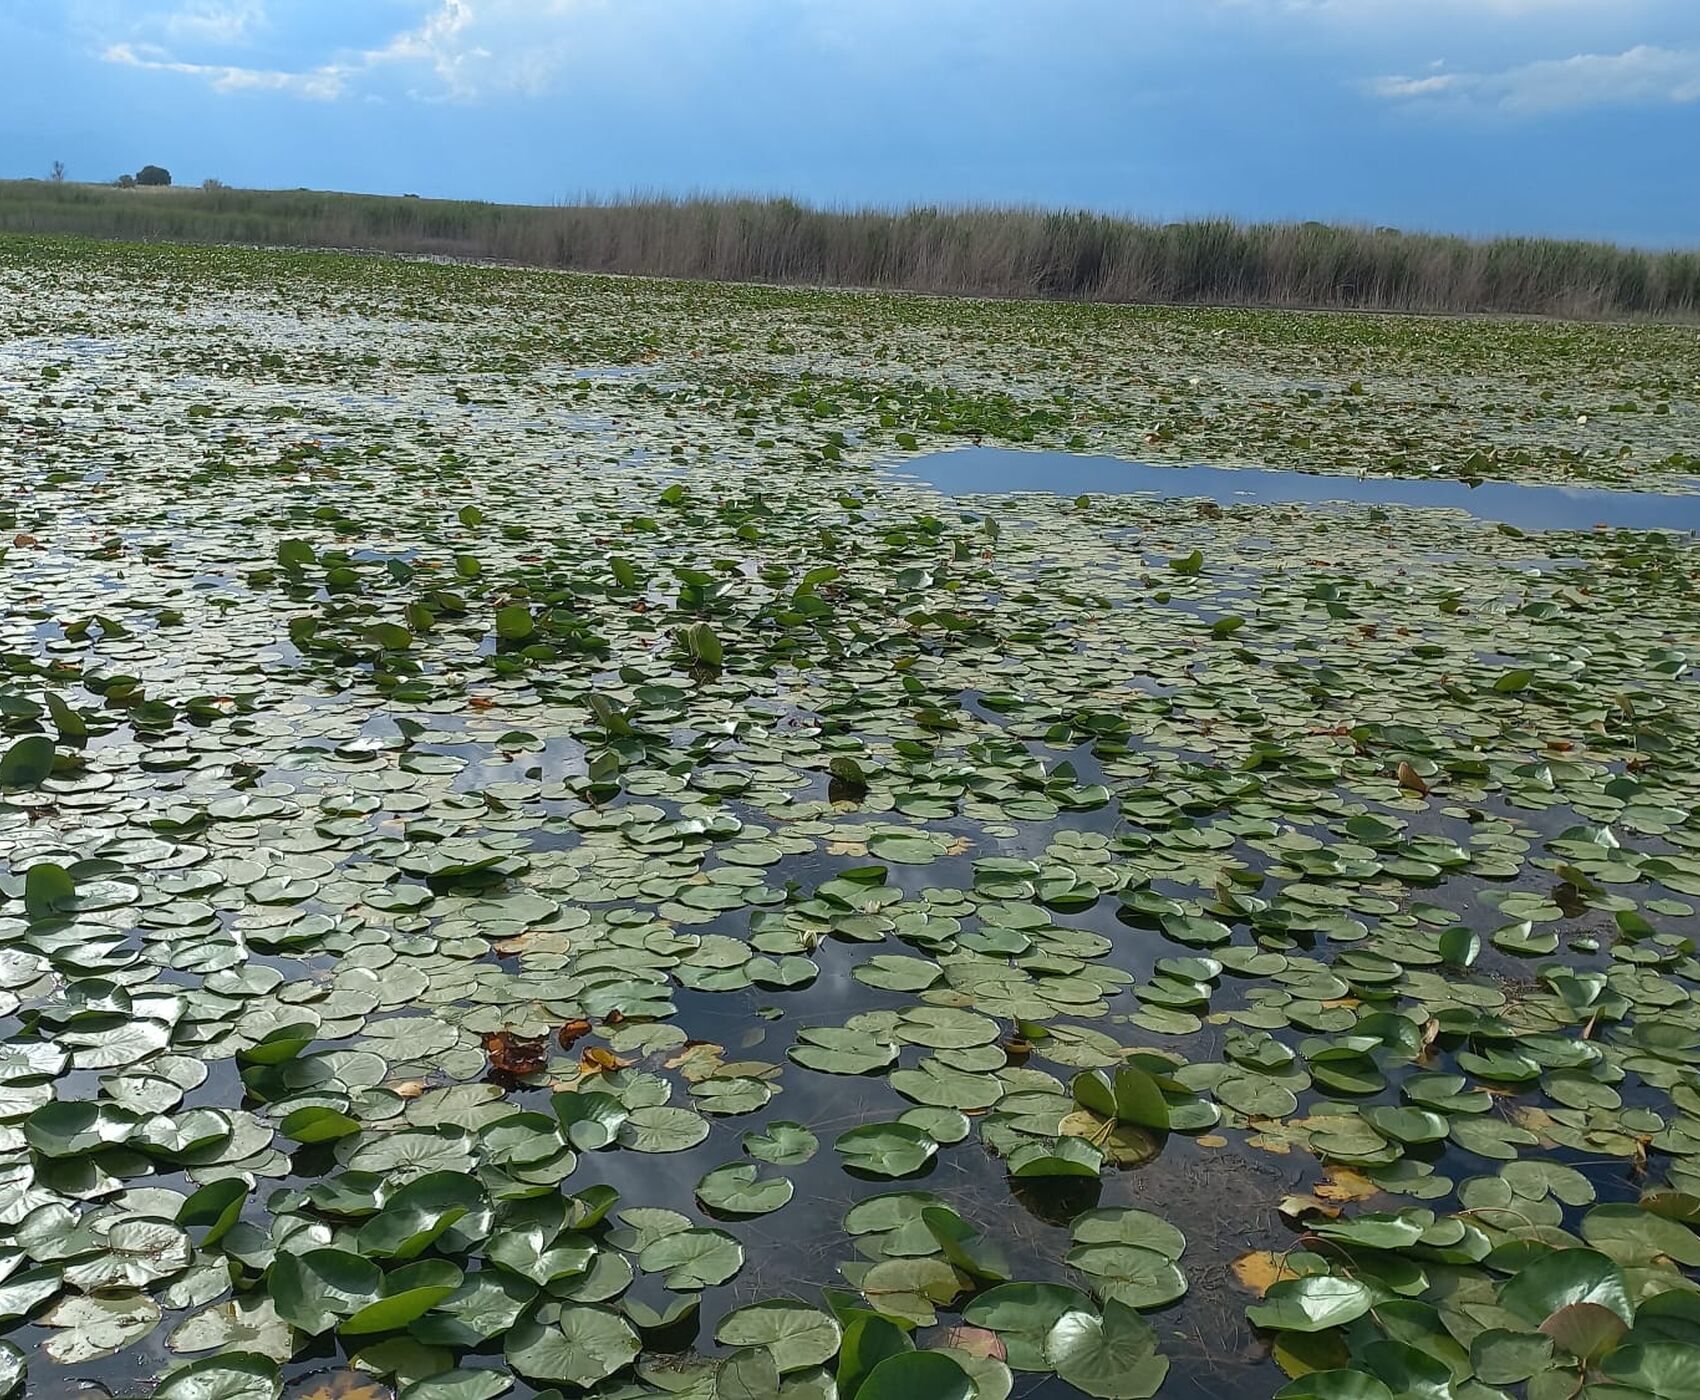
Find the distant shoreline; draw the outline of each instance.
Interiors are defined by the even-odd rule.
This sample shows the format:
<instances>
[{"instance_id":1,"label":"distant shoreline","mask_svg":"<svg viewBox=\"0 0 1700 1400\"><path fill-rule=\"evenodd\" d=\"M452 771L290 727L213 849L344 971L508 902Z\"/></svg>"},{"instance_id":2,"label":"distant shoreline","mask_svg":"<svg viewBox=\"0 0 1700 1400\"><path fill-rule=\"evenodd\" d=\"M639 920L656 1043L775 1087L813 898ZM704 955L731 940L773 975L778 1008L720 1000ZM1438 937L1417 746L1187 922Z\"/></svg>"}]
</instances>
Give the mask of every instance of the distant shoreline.
<instances>
[{"instance_id":1,"label":"distant shoreline","mask_svg":"<svg viewBox=\"0 0 1700 1400\"><path fill-rule=\"evenodd\" d=\"M0 181L0 233L75 235L120 241L230 244L436 258L491 266L981 298L1445 314L1534 315L1581 319L1700 319L1700 251L1652 252L1594 243L1520 237L1488 239L1320 224L1243 224L1221 219L1160 224L1082 212L987 208L830 211L779 199L638 197L622 203L536 206L323 192L182 188L165 190L37 181Z\"/></svg>"}]
</instances>

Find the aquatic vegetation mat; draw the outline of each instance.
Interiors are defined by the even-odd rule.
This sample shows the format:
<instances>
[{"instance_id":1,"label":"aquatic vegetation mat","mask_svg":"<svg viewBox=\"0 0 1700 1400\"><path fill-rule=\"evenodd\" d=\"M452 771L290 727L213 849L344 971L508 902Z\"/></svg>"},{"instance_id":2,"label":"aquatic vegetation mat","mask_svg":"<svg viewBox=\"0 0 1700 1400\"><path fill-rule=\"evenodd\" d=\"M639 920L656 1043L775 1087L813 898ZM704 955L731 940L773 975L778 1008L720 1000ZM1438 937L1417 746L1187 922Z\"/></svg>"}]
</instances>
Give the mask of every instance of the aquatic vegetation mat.
<instances>
[{"instance_id":1,"label":"aquatic vegetation mat","mask_svg":"<svg viewBox=\"0 0 1700 1400\"><path fill-rule=\"evenodd\" d=\"M1691 1396L1700 1370L1699 710L1693 697L1697 559L1692 539L1667 532L1522 532L1445 513L1036 495L950 499L876 471L929 429L897 402L847 405L823 429L803 368L777 369L844 304L927 335L932 303L719 290L745 331L696 321L701 289L322 258L10 245L0 262L11 340L0 345L0 597L0 1393L68 1394L80 1383L180 1400L352 1395L465 1400L536 1394L869 1400L1216 1394L1345 1400Z\"/></svg>"}]
</instances>

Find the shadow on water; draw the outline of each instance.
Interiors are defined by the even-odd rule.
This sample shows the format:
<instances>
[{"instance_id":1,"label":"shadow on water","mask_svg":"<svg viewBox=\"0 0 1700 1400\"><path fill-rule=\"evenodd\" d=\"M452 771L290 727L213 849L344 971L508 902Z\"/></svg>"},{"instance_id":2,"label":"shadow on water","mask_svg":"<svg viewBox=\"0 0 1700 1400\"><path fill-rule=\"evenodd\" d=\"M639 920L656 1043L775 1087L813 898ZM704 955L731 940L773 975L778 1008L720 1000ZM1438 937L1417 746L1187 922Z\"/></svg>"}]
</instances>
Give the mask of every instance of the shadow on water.
<instances>
[{"instance_id":1,"label":"shadow on water","mask_svg":"<svg viewBox=\"0 0 1700 1400\"><path fill-rule=\"evenodd\" d=\"M1268 469L1153 465L1109 457L998 448L971 448L931 454L902 463L898 470L946 493L958 495L1044 492L1061 495L1151 493L1168 497L1205 498L1224 504L1353 504L1450 509L1528 530L1590 530L1596 526L1700 532L1700 494L1657 494L1565 486L1384 477L1367 479Z\"/></svg>"}]
</instances>

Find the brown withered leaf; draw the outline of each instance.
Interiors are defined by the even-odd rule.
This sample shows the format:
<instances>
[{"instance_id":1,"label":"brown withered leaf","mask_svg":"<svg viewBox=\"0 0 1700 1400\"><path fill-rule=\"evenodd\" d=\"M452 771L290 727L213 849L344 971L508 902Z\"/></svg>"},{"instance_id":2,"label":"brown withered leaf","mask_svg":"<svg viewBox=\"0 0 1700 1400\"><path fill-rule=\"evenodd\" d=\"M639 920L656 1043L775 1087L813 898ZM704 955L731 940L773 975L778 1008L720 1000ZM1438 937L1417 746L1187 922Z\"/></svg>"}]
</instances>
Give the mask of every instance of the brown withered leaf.
<instances>
[{"instance_id":1,"label":"brown withered leaf","mask_svg":"<svg viewBox=\"0 0 1700 1400\"><path fill-rule=\"evenodd\" d=\"M576 1019L566 1022L557 1033L557 1041L563 1050L569 1049L578 1041L592 1032L592 1023L585 1019Z\"/></svg>"},{"instance_id":2,"label":"brown withered leaf","mask_svg":"<svg viewBox=\"0 0 1700 1400\"><path fill-rule=\"evenodd\" d=\"M1397 779L1401 788L1419 795L1428 795L1430 791L1428 784L1408 761L1400 761L1397 770Z\"/></svg>"},{"instance_id":3,"label":"brown withered leaf","mask_svg":"<svg viewBox=\"0 0 1700 1400\"><path fill-rule=\"evenodd\" d=\"M521 1037L505 1030L485 1036L484 1045L490 1067L501 1073L518 1076L533 1074L543 1070L547 1060L546 1037Z\"/></svg>"}]
</instances>

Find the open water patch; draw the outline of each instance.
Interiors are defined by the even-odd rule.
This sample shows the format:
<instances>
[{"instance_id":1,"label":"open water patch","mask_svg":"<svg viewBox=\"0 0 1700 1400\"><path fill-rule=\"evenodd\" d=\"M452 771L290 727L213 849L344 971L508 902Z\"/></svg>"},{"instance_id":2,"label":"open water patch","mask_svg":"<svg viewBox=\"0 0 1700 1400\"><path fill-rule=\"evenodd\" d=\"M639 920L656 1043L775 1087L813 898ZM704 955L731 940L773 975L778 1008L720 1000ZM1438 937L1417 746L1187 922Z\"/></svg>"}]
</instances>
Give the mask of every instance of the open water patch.
<instances>
[{"instance_id":1,"label":"open water patch","mask_svg":"<svg viewBox=\"0 0 1700 1400\"><path fill-rule=\"evenodd\" d=\"M1223 504L1355 504L1461 510L1473 516L1527 530L1590 530L1596 527L1700 532L1700 494L1629 492L1580 487L1382 477L1363 478L1268 469L1154 465L1110 457L1058 452L976 447L930 454L902 464L901 471L951 495L1045 492L1058 495L1151 493L1169 497L1204 498Z\"/></svg>"}]
</instances>

